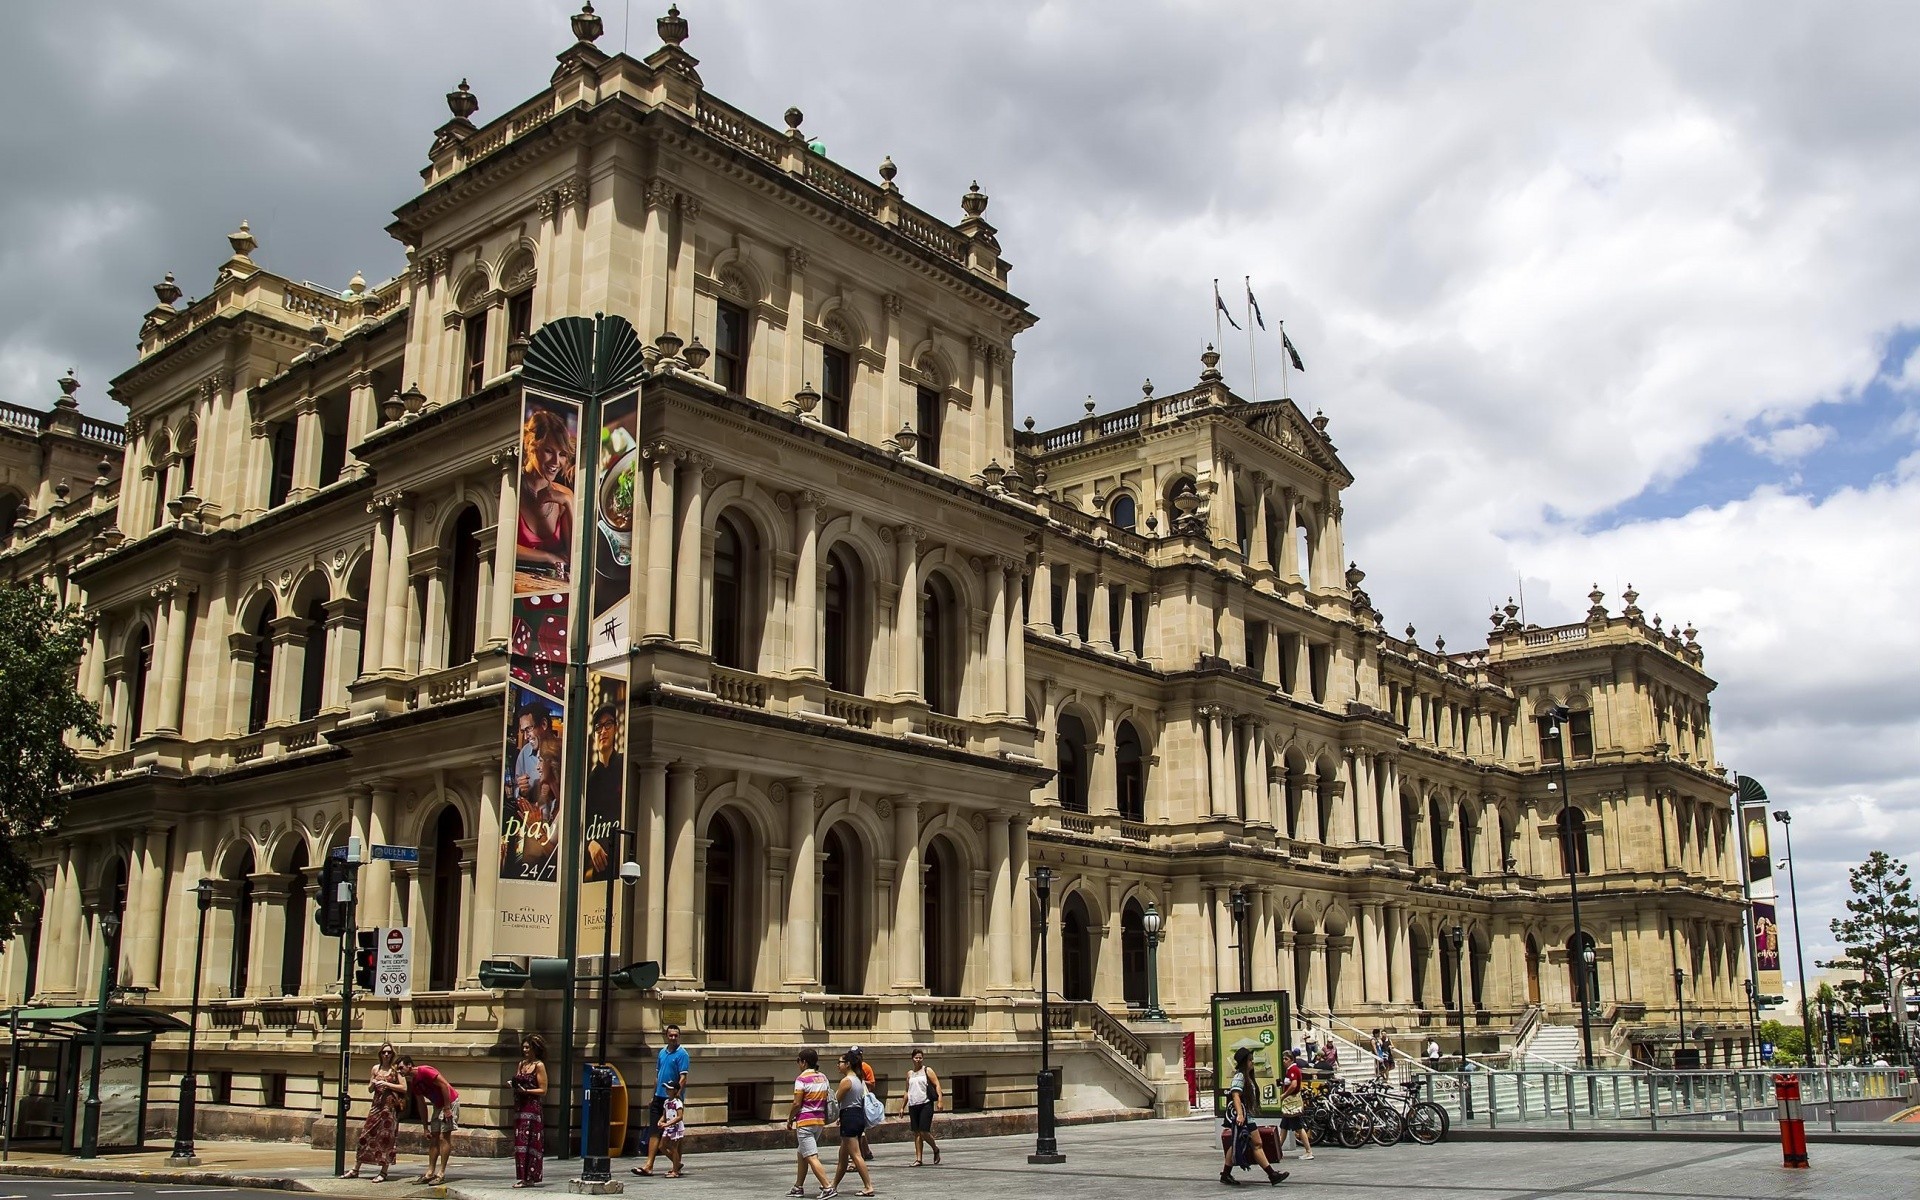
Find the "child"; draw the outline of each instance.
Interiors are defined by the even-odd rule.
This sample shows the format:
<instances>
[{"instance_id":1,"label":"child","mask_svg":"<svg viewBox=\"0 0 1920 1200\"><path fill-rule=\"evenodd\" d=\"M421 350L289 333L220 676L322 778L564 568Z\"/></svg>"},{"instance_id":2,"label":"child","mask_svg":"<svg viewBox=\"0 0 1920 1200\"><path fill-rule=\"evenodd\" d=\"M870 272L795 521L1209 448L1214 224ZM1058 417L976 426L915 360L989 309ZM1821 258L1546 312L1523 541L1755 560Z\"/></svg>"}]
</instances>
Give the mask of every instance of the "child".
<instances>
[{"instance_id":1,"label":"child","mask_svg":"<svg viewBox=\"0 0 1920 1200\"><path fill-rule=\"evenodd\" d=\"M660 1137L665 1143L671 1166L666 1178L681 1178L684 1173L682 1163L682 1140L685 1133L684 1118L684 1104L676 1097L665 1100L661 1122Z\"/></svg>"}]
</instances>

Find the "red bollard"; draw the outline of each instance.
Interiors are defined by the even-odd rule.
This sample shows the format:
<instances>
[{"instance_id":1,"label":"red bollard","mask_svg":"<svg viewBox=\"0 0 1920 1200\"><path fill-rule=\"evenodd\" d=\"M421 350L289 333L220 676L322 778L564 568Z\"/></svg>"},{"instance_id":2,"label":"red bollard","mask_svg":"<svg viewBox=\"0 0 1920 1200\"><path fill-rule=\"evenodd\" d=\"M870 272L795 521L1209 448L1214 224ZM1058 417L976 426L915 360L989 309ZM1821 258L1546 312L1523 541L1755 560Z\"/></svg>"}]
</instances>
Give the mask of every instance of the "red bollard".
<instances>
[{"instance_id":1,"label":"red bollard","mask_svg":"<svg viewBox=\"0 0 1920 1200\"><path fill-rule=\"evenodd\" d=\"M1797 1075L1784 1073L1774 1075L1784 1168L1808 1168L1810 1164L1800 1102L1800 1087Z\"/></svg>"}]
</instances>

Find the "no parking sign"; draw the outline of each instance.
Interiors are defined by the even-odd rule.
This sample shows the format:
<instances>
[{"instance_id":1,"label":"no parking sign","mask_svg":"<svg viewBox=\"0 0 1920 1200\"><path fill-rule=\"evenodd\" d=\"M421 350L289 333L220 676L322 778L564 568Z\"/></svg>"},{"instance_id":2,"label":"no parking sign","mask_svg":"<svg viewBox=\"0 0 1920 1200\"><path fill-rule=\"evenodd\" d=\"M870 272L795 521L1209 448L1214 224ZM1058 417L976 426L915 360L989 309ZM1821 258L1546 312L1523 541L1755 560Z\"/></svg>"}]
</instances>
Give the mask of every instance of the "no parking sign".
<instances>
[{"instance_id":1,"label":"no parking sign","mask_svg":"<svg viewBox=\"0 0 1920 1200\"><path fill-rule=\"evenodd\" d=\"M412 937L410 929L403 927L388 927L381 931L375 975L375 994L385 997L394 998L409 996L411 988Z\"/></svg>"}]
</instances>

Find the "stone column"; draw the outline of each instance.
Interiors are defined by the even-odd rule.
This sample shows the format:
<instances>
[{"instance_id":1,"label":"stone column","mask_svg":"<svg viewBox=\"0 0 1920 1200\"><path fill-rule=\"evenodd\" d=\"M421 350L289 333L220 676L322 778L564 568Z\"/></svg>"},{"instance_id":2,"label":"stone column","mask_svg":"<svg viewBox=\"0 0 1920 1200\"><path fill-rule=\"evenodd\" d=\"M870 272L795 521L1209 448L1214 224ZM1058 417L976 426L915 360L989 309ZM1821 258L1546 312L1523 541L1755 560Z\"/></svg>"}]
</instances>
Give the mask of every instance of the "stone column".
<instances>
[{"instance_id":1,"label":"stone column","mask_svg":"<svg viewBox=\"0 0 1920 1200\"><path fill-rule=\"evenodd\" d=\"M1051 564L1043 550L1035 556L1032 590L1033 602L1029 610L1027 623L1029 627L1045 633L1055 632L1052 617L1052 601Z\"/></svg>"},{"instance_id":2,"label":"stone column","mask_svg":"<svg viewBox=\"0 0 1920 1200\"><path fill-rule=\"evenodd\" d=\"M698 197L682 193L677 198L679 213L678 228L671 254L668 320L668 329L681 333L690 341L695 333L695 282L697 237L696 231L700 207Z\"/></svg>"},{"instance_id":3,"label":"stone column","mask_svg":"<svg viewBox=\"0 0 1920 1200\"><path fill-rule=\"evenodd\" d=\"M696 768L689 762L675 761L668 767L666 826L667 889L666 902L666 956L662 971L669 980L689 984L695 979L694 948L695 920L695 864Z\"/></svg>"},{"instance_id":4,"label":"stone column","mask_svg":"<svg viewBox=\"0 0 1920 1200\"><path fill-rule=\"evenodd\" d=\"M270 652L273 659L267 723L292 721L298 718L306 650L306 624L303 617L293 614L285 614L277 617L268 624L271 634Z\"/></svg>"},{"instance_id":5,"label":"stone column","mask_svg":"<svg viewBox=\"0 0 1920 1200\"><path fill-rule=\"evenodd\" d=\"M1226 727L1224 715L1216 707L1202 707L1197 710L1206 757L1208 776L1209 815L1226 817L1230 812L1230 802L1225 790L1226 778L1222 736Z\"/></svg>"},{"instance_id":6,"label":"stone column","mask_svg":"<svg viewBox=\"0 0 1920 1200\"><path fill-rule=\"evenodd\" d=\"M1009 690L1007 684L1007 609L1006 580L1009 563L1005 558L993 557L987 560L986 568L988 603L985 717L992 719L1008 715Z\"/></svg>"},{"instance_id":7,"label":"stone column","mask_svg":"<svg viewBox=\"0 0 1920 1200\"><path fill-rule=\"evenodd\" d=\"M1412 978L1411 934L1409 911L1403 906L1388 906L1388 918L1394 937L1391 948L1390 969L1390 999L1394 1004L1410 1005L1413 997Z\"/></svg>"},{"instance_id":8,"label":"stone column","mask_svg":"<svg viewBox=\"0 0 1920 1200\"><path fill-rule=\"evenodd\" d=\"M1012 985L1011 902L1013 892L1010 855L1010 821L1006 815L989 816L987 825L988 845L989 928L988 937L989 967L989 987L1006 990Z\"/></svg>"},{"instance_id":9,"label":"stone column","mask_svg":"<svg viewBox=\"0 0 1920 1200\"><path fill-rule=\"evenodd\" d=\"M123 959L129 984L135 987L158 988L165 870L166 829L151 828L136 832L130 859L133 869L129 883L128 923L132 927L123 934Z\"/></svg>"},{"instance_id":10,"label":"stone column","mask_svg":"<svg viewBox=\"0 0 1920 1200\"><path fill-rule=\"evenodd\" d=\"M924 535L923 531L913 525L900 525L893 529L900 592L896 603L894 648L895 680L895 699L911 701L921 698L919 675L921 664L920 589L917 545Z\"/></svg>"},{"instance_id":11,"label":"stone column","mask_svg":"<svg viewBox=\"0 0 1920 1200\"><path fill-rule=\"evenodd\" d=\"M470 910L471 944L472 962L479 963L491 957L494 950L497 924L502 814L503 767L490 763L481 769L478 792L479 800L474 851L473 906Z\"/></svg>"},{"instance_id":12,"label":"stone column","mask_svg":"<svg viewBox=\"0 0 1920 1200\"><path fill-rule=\"evenodd\" d=\"M1298 549L1299 509L1299 495L1292 487L1282 488L1282 497L1285 505L1286 521L1284 535L1281 539L1281 561L1276 567L1282 577L1293 583L1302 583Z\"/></svg>"},{"instance_id":13,"label":"stone column","mask_svg":"<svg viewBox=\"0 0 1920 1200\"><path fill-rule=\"evenodd\" d=\"M647 760L640 765L639 812L646 857L646 902L644 914L644 960L665 963L667 856L666 820L667 812L667 763L657 760Z\"/></svg>"},{"instance_id":14,"label":"stone column","mask_svg":"<svg viewBox=\"0 0 1920 1200\"><path fill-rule=\"evenodd\" d=\"M358 674L362 651L364 617L354 611L354 601L344 598L325 601L326 652L327 658L322 699L322 710L343 707L347 704L348 686Z\"/></svg>"},{"instance_id":15,"label":"stone column","mask_svg":"<svg viewBox=\"0 0 1920 1200\"><path fill-rule=\"evenodd\" d=\"M1269 810L1265 794L1265 772L1261 765L1260 730L1257 720L1249 719L1246 723L1246 739L1240 779L1243 802L1243 820L1250 822L1262 821Z\"/></svg>"},{"instance_id":16,"label":"stone column","mask_svg":"<svg viewBox=\"0 0 1920 1200\"><path fill-rule=\"evenodd\" d=\"M818 933L815 921L819 872L816 847L815 810L815 785L802 779L786 784L788 815L789 880L785 933L787 987L802 990L817 989L819 983L817 965Z\"/></svg>"},{"instance_id":17,"label":"stone column","mask_svg":"<svg viewBox=\"0 0 1920 1200\"><path fill-rule=\"evenodd\" d=\"M404 670L409 631L408 621L412 600L410 565L410 538L413 508L410 499L397 495L391 498L394 506L390 531L387 579L384 597L383 641L379 664L383 671L396 672Z\"/></svg>"},{"instance_id":18,"label":"stone column","mask_svg":"<svg viewBox=\"0 0 1920 1200\"><path fill-rule=\"evenodd\" d=\"M1240 784L1240 731L1245 719L1238 714L1226 714L1218 721L1221 746L1223 809L1224 814L1244 820L1246 815Z\"/></svg>"},{"instance_id":19,"label":"stone column","mask_svg":"<svg viewBox=\"0 0 1920 1200\"><path fill-rule=\"evenodd\" d=\"M1269 482L1264 475L1255 472L1250 481L1251 502L1253 509L1253 519L1251 532L1250 565L1257 569L1270 569L1272 565L1269 552L1268 509L1267 493Z\"/></svg>"},{"instance_id":20,"label":"stone column","mask_svg":"<svg viewBox=\"0 0 1920 1200\"><path fill-rule=\"evenodd\" d=\"M891 799L894 828L894 853L897 875L894 897L895 906L891 932L893 956L893 988L899 992L925 990L927 973L923 957L924 946L922 922L924 877L919 841L919 800L905 796L896 796Z\"/></svg>"},{"instance_id":21,"label":"stone column","mask_svg":"<svg viewBox=\"0 0 1920 1200\"><path fill-rule=\"evenodd\" d=\"M272 469L272 448L266 423L260 419L249 422L249 438L246 448L246 478L242 509L242 517L249 521L265 512L269 497Z\"/></svg>"},{"instance_id":22,"label":"stone column","mask_svg":"<svg viewBox=\"0 0 1920 1200\"><path fill-rule=\"evenodd\" d=\"M392 872L390 863L383 861L369 861L361 869L362 888L359 898L359 911L356 923L360 928L392 925ZM367 827L367 841L369 846L388 842L393 822L397 788L393 781L382 779L369 783L370 798Z\"/></svg>"},{"instance_id":23,"label":"stone column","mask_svg":"<svg viewBox=\"0 0 1920 1200\"><path fill-rule=\"evenodd\" d=\"M374 518L369 568L369 588L367 600L362 675L380 674L385 664L385 631L387 627L387 592L391 570L391 504L384 499L378 498L367 503L367 510Z\"/></svg>"},{"instance_id":24,"label":"stone column","mask_svg":"<svg viewBox=\"0 0 1920 1200\"><path fill-rule=\"evenodd\" d=\"M315 397L307 396L296 401L295 449L293 481L289 496L290 502L302 501L318 489L321 468L323 433L318 401Z\"/></svg>"},{"instance_id":25,"label":"stone column","mask_svg":"<svg viewBox=\"0 0 1920 1200\"><path fill-rule=\"evenodd\" d=\"M1003 560L1008 586L1005 642L1007 650L1007 666L1005 674L1005 711L1011 720L1024 721L1026 712L1025 675L1025 638L1026 624L1022 613L1025 582L1021 563L1016 560Z\"/></svg>"},{"instance_id":26,"label":"stone column","mask_svg":"<svg viewBox=\"0 0 1920 1200\"><path fill-rule=\"evenodd\" d=\"M1009 823L1009 852L1013 877L1013 895L1011 911L1013 948L1014 986L1019 989L1032 988L1033 952L1031 869L1028 825L1025 816L1015 816Z\"/></svg>"},{"instance_id":27,"label":"stone column","mask_svg":"<svg viewBox=\"0 0 1920 1200\"><path fill-rule=\"evenodd\" d=\"M664 443L655 442L644 449L644 457L651 467L650 495L649 499L644 631L646 639L654 641L670 640L672 634L674 502L678 455Z\"/></svg>"},{"instance_id":28,"label":"stone column","mask_svg":"<svg viewBox=\"0 0 1920 1200\"><path fill-rule=\"evenodd\" d=\"M1096 648L1110 652L1116 648L1112 636L1112 616L1111 589L1101 574L1096 573L1089 578L1094 589L1089 639Z\"/></svg>"},{"instance_id":29,"label":"stone column","mask_svg":"<svg viewBox=\"0 0 1920 1200\"><path fill-rule=\"evenodd\" d=\"M1078 644L1082 640L1078 614L1079 571L1073 565L1062 563L1066 573L1062 617L1063 625L1059 632L1071 642Z\"/></svg>"},{"instance_id":30,"label":"stone column","mask_svg":"<svg viewBox=\"0 0 1920 1200\"><path fill-rule=\"evenodd\" d=\"M505 646L511 637L518 516L517 497L519 467L517 454L511 451L495 453L492 460L498 471L492 590L487 596L491 611L488 621L489 644Z\"/></svg>"},{"instance_id":31,"label":"stone column","mask_svg":"<svg viewBox=\"0 0 1920 1200\"><path fill-rule=\"evenodd\" d=\"M156 656L155 663L161 668L158 710L154 718L156 731L178 733L182 730L183 719L182 706L185 673L189 647L187 621L192 595L183 585L173 584L168 587L163 612L166 630L165 655Z\"/></svg>"},{"instance_id":32,"label":"stone column","mask_svg":"<svg viewBox=\"0 0 1920 1200\"><path fill-rule=\"evenodd\" d=\"M285 947L288 885L286 877L266 871L259 871L249 877L252 883L251 900L253 911L251 929L250 960L246 993L250 997L276 997L282 994L281 989Z\"/></svg>"},{"instance_id":33,"label":"stone column","mask_svg":"<svg viewBox=\"0 0 1920 1200\"><path fill-rule=\"evenodd\" d=\"M1372 1003L1384 1002L1390 993L1387 972L1386 938L1382 903L1378 901L1367 901L1360 905L1361 956L1363 973L1362 1001Z\"/></svg>"},{"instance_id":34,"label":"stone column","mask_svg":"<svg viewBox=\"0 0 1920 1200\"><path fill-rule=\"evenodd\" d=\"M885 359L880 381L880 439L891 439L908 419L903 410L900 375L902 364L902 301L898 295L888 294L881 297L884 315L882 341L884 345Z\"/></svg>"},{"instance_id":35,"label":"stone column","mask_svg":"<svg viewBox=\"0 0 1920 1200\"><path fill-rule=\"evenodd\" d=\"M677 554L674 571L674 640L681 648L698 652L703 645L702 630L704 616L702 602L705 539L704 512L706 459L692 452L683 453L687 474L681 498Z\"/></svg>"},{"instance_id":36,"label":"stone column","mask_svg":"<svg viewBox=\"0 0 1920 1200\"><path fill-rule=\"evenodd\" d=\"M817 604L821 576L818 559L818 509L821 497L815 492L803 490L794 494L797 560L793 592L793 612L791 626L794 672L802 677L816 678L820 676L818 652L821 632Z\"/></svg>"},{"instance_id":37,"label":"stone column","mask_svg":"<svg viewBox=\"0 0 1920 1200\"><path fill-rule=\"evenodd\" d=\"M349 387L347 424L348 468L355 477L364 473L366 468L353 449L379 426L380 418L378 399L375 392L372 373L365 371L355 371L347 378Z\"/></svg>"}]
</instances>

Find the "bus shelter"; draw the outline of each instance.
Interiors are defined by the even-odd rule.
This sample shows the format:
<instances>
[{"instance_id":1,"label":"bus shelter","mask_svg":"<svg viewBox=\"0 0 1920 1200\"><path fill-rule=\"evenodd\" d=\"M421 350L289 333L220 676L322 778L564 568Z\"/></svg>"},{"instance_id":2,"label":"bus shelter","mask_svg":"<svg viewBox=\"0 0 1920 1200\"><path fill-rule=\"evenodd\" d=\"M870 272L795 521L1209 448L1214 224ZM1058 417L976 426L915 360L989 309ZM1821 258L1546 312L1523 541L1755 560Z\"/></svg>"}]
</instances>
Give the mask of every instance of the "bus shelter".
<instances>
[{"instance_id":1,"label":"bus shelter","mask_svg":"<svg viewBox=\"0 0 1920 1200\"><path fill-rule=\"evenodd\" d=\"M97 1148L102 1151L143 1149L152 1040L161 1032L186 1032L187 1024L160 1010L132 1005L18 1007L8 1011L5 1027L9 1040L8 1068L0 1106L0 1144L9 1152L15 1142L57 1143L62 1154L75 1153L82 1126L83 1106L92 1074L96 1044L100 1051L99 1072L100 1116Z\"/></svg>"}]
</instances>

